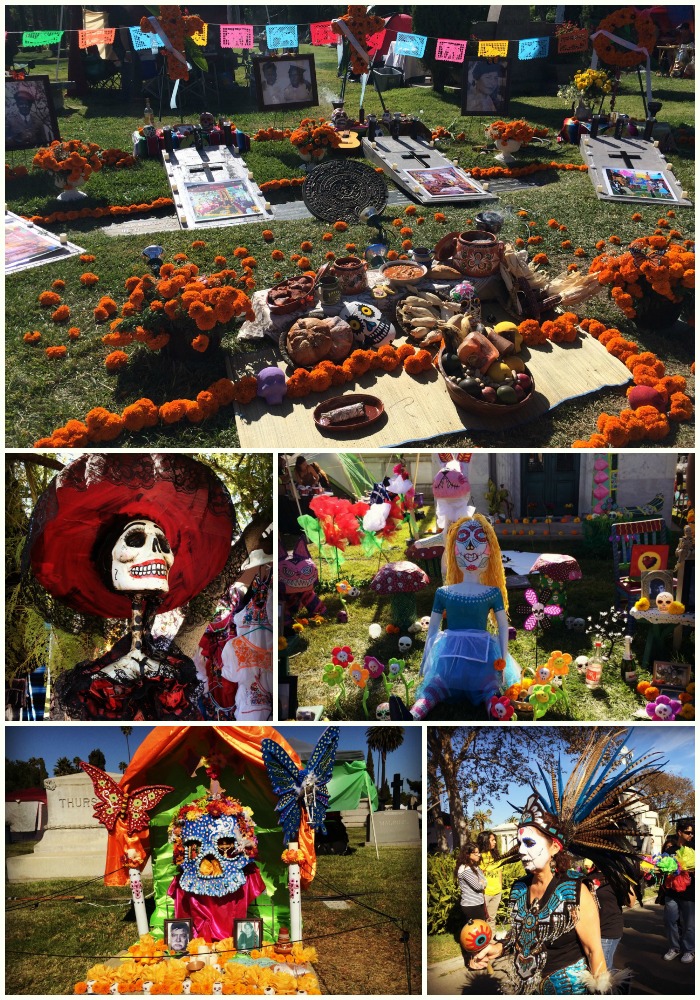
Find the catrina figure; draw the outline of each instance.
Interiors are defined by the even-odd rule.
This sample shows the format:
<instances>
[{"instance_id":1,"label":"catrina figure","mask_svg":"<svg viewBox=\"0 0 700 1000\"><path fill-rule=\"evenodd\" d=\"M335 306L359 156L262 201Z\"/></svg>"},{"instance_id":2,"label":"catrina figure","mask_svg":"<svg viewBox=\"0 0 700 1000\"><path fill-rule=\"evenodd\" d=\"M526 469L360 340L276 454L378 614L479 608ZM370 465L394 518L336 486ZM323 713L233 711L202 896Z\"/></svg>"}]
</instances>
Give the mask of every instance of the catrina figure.
<instances>
[{"instance_id":1,"label":"catrina figure","mask_svg":"<svg viewBox=\"0 0 700 1000\"><path fill-rule=\"evenodd\" d=\"M484 704L502 687L508 687L520 680L520 668L508 652L507 594L499 544L492 526L485 517L477 513L456 521L450 528L446 541L447 561L446 585L436 591L421 668L422 680L416 701L410 712L397 696L391 699L392 719L422 719L440 702L449 697L463 697L475 704ZM498 629L497 636L486 629L489 617ZM439 630L446 612L446 627Z\"/></svg>"},{"instance_id":2,"label":"catrina figure","mask_svg":"<svg viewBox=\"0 0 700 1000\"><path fill-rule=\"evenodd\" d=\"M180 652L170 641L150 634L156 614L184 608L208 587L225 589L222 574L235 579L247 554L242 538L231 548L236 521L231 499L225 486L209 468L183 455L163 454L86 454L62 470L39 499L32 517L24 558L34 577L57 601L84 615L130 620L129 632L96 661L85 661L59 675L54 685L53 717L69 719L189 720L203 718L199 703L202 687L191 659Z\"/></svg>"}]
</instances>

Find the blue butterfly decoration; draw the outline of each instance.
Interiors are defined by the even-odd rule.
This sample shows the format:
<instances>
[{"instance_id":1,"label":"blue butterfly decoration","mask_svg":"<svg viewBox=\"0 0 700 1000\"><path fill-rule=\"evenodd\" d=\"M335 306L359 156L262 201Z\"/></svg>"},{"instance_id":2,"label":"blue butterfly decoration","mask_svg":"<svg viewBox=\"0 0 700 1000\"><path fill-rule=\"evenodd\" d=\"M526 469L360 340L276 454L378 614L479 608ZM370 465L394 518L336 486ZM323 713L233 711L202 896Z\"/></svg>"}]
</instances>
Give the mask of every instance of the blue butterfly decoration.
<instances>
[{"instance_id":1,"label":"blue butterfly decoration","mask_svg":"<svg viewBox=\"0 0 700 1000\"><path fill-rule=\"evenodd\" d=\"M270 739L262 740L262 754L270 783L279 800L276 807L284 833L284 843L297 839L300 826L302 808L306 809L309 825L326 833L324 821L329 802L329 797L327 785L331 778L340 732L339 727L329 727L322 735L313 751L305 769L299 769L281 745Z\"/></svg>"}]
</instances>

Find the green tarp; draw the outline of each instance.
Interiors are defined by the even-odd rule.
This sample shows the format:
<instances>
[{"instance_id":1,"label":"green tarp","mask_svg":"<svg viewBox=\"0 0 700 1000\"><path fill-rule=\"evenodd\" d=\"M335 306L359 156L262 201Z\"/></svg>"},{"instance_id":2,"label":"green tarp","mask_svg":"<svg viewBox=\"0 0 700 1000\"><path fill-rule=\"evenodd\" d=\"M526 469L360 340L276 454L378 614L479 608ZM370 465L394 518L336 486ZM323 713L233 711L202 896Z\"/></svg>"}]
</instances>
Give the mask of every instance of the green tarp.
<instances>
[{"instance_id":1,"label":"green tarp","mask_svg":"<svg viewBox=\"0 0 700 1000\"><path fill-rule=\"evenodd\" d=\"M372 811L376 811L378 804L378 795L377 790L367 771L365 762L361 760L337 763L333 770L333 775L329 784L330 801L329 810L356 810L361 798L370 798Z\"/></svg>"}]
</instances>

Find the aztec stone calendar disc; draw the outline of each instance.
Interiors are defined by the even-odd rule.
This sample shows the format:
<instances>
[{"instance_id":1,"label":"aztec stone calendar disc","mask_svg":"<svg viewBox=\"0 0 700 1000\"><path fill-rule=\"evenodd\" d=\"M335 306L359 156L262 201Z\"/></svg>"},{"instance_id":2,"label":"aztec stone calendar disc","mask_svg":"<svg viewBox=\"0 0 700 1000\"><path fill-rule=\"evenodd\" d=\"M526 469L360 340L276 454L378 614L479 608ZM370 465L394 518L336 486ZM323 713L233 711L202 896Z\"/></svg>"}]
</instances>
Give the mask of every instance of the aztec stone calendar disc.
<instances>
[{"instance_id":1,"label":"aztec stone calendar disc","mask_svg":"<svg viewBox=\"0 0 700 1000\"><path fill-rule=\"evenodd\" d=\"M304 201L310 212L322 221L331 222L340 220L350 223L358 223L360 211L369 206L374 206L380 214L388 202L388 191L385 181L373 168L359 162L349 160L333 160L318 164L305 178L302 190Z\"/></svg>"}]
</instances>

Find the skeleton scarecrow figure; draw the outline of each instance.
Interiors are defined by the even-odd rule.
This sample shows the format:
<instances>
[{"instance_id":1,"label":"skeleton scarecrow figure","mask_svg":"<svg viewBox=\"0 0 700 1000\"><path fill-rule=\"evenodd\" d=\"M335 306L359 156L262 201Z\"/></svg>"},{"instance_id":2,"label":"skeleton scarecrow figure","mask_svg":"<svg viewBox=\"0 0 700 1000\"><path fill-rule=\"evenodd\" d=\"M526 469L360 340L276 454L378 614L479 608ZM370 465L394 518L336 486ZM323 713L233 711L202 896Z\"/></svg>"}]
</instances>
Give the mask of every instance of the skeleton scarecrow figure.
<instances>
[{"instance_id":1,"label":"skeleton scarecrow figure","mask_svg":"<svg viewBox=\"0 0 700 1000\"><path fill-rule=\"evenodd\" d=\"M202 718L199 702L202 687L192 661L165 638L152 635L155 616L176 609L187 610L198 595L215 598L238 573L247 553L242 538L231 548L236 522L229 491L209 468L183 455L166 454L86 454L60 471L36 504L24 553L25 569L55 600L75 611L72 626L89 616L130 620L130 630L96 661L85 661L59 675L54 685L54 716L69 719L189 720ZM89 634L88 624L80 630Z\"/></svg>"}]
</instances>

